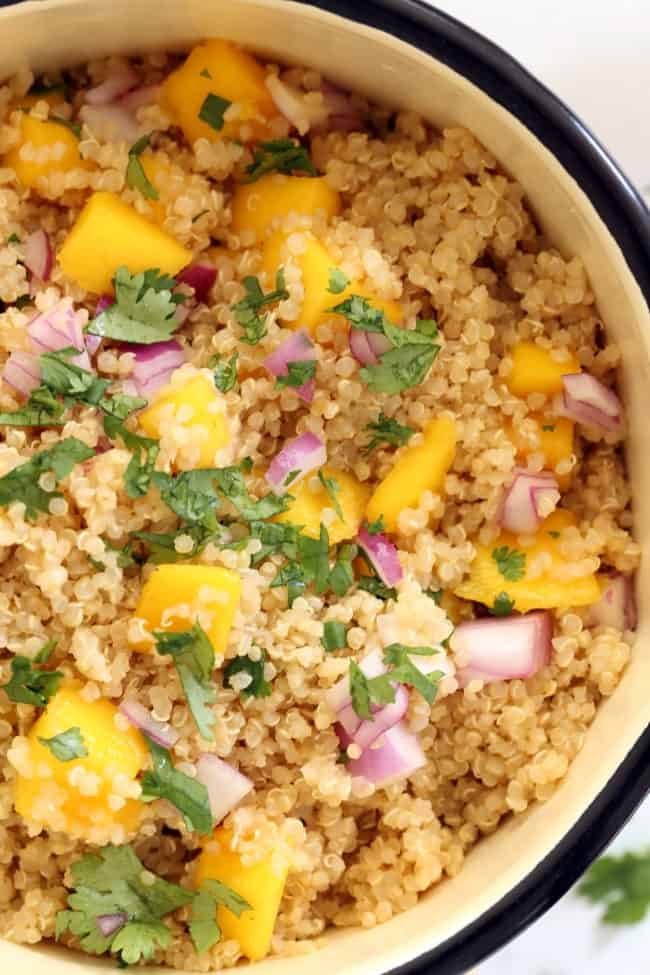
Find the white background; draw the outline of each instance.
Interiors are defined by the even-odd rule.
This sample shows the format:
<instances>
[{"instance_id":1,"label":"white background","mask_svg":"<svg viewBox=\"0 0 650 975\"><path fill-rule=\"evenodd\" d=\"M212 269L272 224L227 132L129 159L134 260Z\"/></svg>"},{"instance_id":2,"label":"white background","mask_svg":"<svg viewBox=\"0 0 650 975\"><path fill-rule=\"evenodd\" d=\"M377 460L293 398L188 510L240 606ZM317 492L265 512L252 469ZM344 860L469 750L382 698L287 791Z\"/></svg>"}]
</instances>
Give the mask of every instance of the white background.
<instances>
[{"instance_id":1,"label":"white background","mask_svg":"<svg viewBox=\"0 0 650 975\"><path fill-rule=\"evenodd\" d=\"M575 111L588 124L633 181L650 196L650 0L439 0L434 4L494 40L524 64ZM537 924L479 968L482 975L650 975L650 920L631 929L607 929L598 924L599 912L571 893ZM614 845L614 851L650 847L650 803L646 803Z\"/></svg>"}]
</instances>

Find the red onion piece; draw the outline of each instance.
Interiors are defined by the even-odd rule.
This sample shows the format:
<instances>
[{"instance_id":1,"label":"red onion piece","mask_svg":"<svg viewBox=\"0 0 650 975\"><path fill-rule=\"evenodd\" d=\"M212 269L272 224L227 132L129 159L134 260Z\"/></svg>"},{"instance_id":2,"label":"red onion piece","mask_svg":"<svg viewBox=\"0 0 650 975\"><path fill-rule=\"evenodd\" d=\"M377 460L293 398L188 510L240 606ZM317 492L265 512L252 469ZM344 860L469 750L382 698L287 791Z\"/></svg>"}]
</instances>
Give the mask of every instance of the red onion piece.
<instances>
[{"instance_id":1,"label":"red onion piece","mask_svg":"<svg viewBox=\"0 0 650 975\"><path fill-rule=\"evenodd\" d=\"M264 361L264 366L275 376L288 376L290 362L298 362L314 360L317 356L316 348L304 330L298 330L276 348ZM316 383L311 378L302 386L295 389L296 393L306 402L312 402Z\"/></svg>"},{"instance_id":2,"label":"red onion piece","mask_svg":"<svg viewBox=\"0 0 650 975\"><path fill-rule=\"evenodd\" d=\"M276 456L271 463L266 473L266 480L274 490L294 487L306 474L323 466L326 460L326 448L322 441L312 433L307 432L288 442ZM297 472L290 482L286 484L288 476Z\"/></svg>"},{"instance_id":3,"label":"red onion piece","mask_svg":"<svg viewBox=\"0 0 650 975\"><path fill-rule=\"evenodd\" d=\"M403 573L396 546L391 542L385 534L379 533L373 535L363 526L358 533L357 542L367 555L381 580L387 587L393 587L401 581Z\"/></svg>"},{"instance_id":4,"label":"red onion piece","mask_svg":"<svg viewBox=\"0 0 650 975\"><path fill-rule=\"evenodd\" d=\"M212 815L215 823L220 822L253 788L252 781L230 765L213 754L202 754L197 763L197 780L207 787Z\"/></svg>"},{"instance_id":5,"label":"red onion piece","mask_svg":"<svg viewBox=\"0 0 650 975\"><path fill-rule=\"evenodd\" d=\"M153 104L157 102L160 94L161 85L149 85L136 88L125 95L120 99L118 104L125 108L129 111L134 112L139 108L144 106Z\"/></svg>"},{"instance_id":6,"label":"red onion piece","mask_svg":"<svg viewBox=\"0 0 650 975\"><path fill-rule=\"evenodd\" d=\"M391 342L383 333L373 332L366 332L367 340L371 352L376 356L377 360L386 352L393 347Z\"/></svg>"},{"instance_id":7,"label":"red onion piece","mask_svg":"<svg viewBox=\"0 0 650 975\"><path fill-rule=\"evenodd\" d=\"M49 281L53 265L53 253L48 235L40 228L28 236L25 242L24 257L24 263L35 279L41 282Z\"/></svg>"},{"instance_id":8,"label":"red onion piece","mask_svg":"<svg viewBox=\"0 0 650 975\"><path fill-rule=\"evenodd\" d=\"M140 130L132 114L120 104L98 106L88 105L82 106L79 112L79 117L82 122L87 125L96 139L101 142L123 142L130 146L139 138Z\"/></svg>"},{"instance_id":9,"label":"red onion piece","mask_svg":"<svg viewBox=\"0 0 650 975\"><path fill-rule=\"evenodd\" d=\"M403 724L399 723L385 732L380 741L380 747L367 747L358 759L351 759L346 766L351 776L363 777L379 788L407 777L426 764L426 758L418 740Z\"/></svg>"},{"instance_id":10,"label":"red onion piece","mask_svg":"<svg viewBox=\"0 0 650 975\"><path fill-rule=\"evenodd\" d=\"M379 360L369 345L368 338L369 333L359 329L351 328L349 334L349 340L350 350L355 359L363 366L377 365Z\"/></svg>"},{"instance_id":11,"label":"red onion piece","mask_svg":"<svg viewBox=\"0 0 650 975\"><path fill-rule=\"evenodd\" d=\"M140 702L133 700L125 700L120 703L119 709L130 722L154 741L165 748L172 748L179 738L179 733L167 723L159 721L153 717L149 711Z\"/></svg>"},{"instance_id":12,"label":"red onion piece","mask_svg":"<svg viewBox=\"0 0 650 975\"><path fill-rule=\"evenodd\" d=\"M338 88L327 81L323 81L321 88L324 104L328 114L326 119L322 125L313 126L313 132L334 131L352 131L362 128L362 119L357 109L352 105L350 97Z\"/></svg>"},{"instance_id":13,"label":"red onion piece","mask_svg":"<svg viewBox=\"0 0 650 975\"><path fill-rule=\"evenodd\" d=\"M124 95L136 86L141 78L131 65L125 62L117 66L102 83L86 92L84 98L85 102L90 105L101 106L107 105Z\"/></svg>"},{"instance_id":14,"label":"red onion piece","mask_svg":"<svg viewBox=\"0 0 650 975\"><path fill-rule=\"evenodd\" d=\"M37 356L27 352L16 351L11 353L6 362L2 374L3 380L26 397L40 384L40 369Z\"/></svg>"},{"instance_id":15,"label":"red onion piece","mask_svg":"<svg viewBox=\"0 0 650 975\"><path fill-rule=\"evenodd\" d=\"M455 630L452 639L455 652L469 658L457 674L461 686L466 686L471 680L478 679L487 683L516 678L527 678L532 676L550 661L553 627L551 614L545 611L537 611L519 616L475 620L462 623Z\"/></svg>"},{"instance_id":16,"label":"red onion piece","mask_svg":"<svg viewBox=\"0 0 650 975\"><path fill-rule=\"evenodd\" d=\"M266 86L278 110L297 130L300 135L304 135L310 128L321 126L325 123L329 113L324 101L316 105L306 98L305 94L282 81L275 75L269 75L266 79Z\"/></svg>"},{"instance_id":17,"label":"red onion piece","mask_svg":"<svg viewBox=\"0 0 650 975\"><path fill-rule=\"evenodd\" d=\"M108 308L114 304L114 298L109 295L103 295L98 298L95 309L95 317L96 317Z\"/></svg>"},{"instance_id":18,"label":"red onion piece","mask_svg":"<svg viewBox=\"0 0 650 975\"><path fill-rule=\"evenodd\" d=\"M586 425L613 432L620 431L622 424L622 404L614 392L588 373L577 373L563 375L562 414Z\"/></svg>"},{"instance_id":19,"label":"red onion piece","mask_svg":"<svg viewBox=\"0 0 650 975\"><path fill-rule=\"evenodd\" d=\"M82 323L84 315L75 311L66 299L62 299L59 303L47 311L39 315L28 324L27 331L38 353L42 353L72 347L80 350L80 354L71 360L75 364L84 369L90 369L90 361L85 345L85 339Z\"/></svg>"},{"instance_id":20,"label":"red onion piece","mask_svg":"<svg viewBox=\"0 0 650 975\"><path fill-rule=\"evenodd\" d=\"M115 933L127 923L129 916L125 913L122 912L114 914L98 915L95 920L98 929L104 937L109 937Z\"/></svg>"},{"instance_id":21,"label":"red onion piece","mask_svg":"<svg viewBox=\"0 0 650 975\"><path fill-rule=\"evenodd\" d=\"M338 721L354 743L358 745L362 750L368 748L383 734L398 723L404 715L408 707L409 697L407 689L402 684L395 684L395 701L380 707L373 707L373 717L369 720L363 720L359 718L351 704L338 712Z\"/></svg>"},{"instance_id":22,"label":"red onion piece","mask_svg":"<svg viewBox=\"0 0 650 975\"><path fill-rule=\"evenodd\" d=\"M632 630L636 628L637 618L632 577L616 572L600 575L602 595L600 601L590 607L588 616L589 622L593 625L611 626L619 630Z\"/></svg>"},{"instance_id":23,"label":"red onion piece","mask_svg":"<svg viewBox=\"0 0 650 975\"><path fill-rule=\"evenodd\" d=\"M206 302L211 289L215 282L217 275L216 269L210 265L195 264L184 268L177 276L177 281L193 288L197 302Z\"/></svg>"},{"instance_id":24,"label":"red onion piece","mask_svg":"<svg viewBox=\"0 0 650 975\"><path fill-rule=\"evenodd\" d=\"M496 521L507 530L516 534L535 534L542 520L550 514L560 499L557 480L552 474L543 472L538 474L517 467L513 473L513 479L506 491Z\"/></svg>"},{"instance_id":25,"label":"red onion piece","mask_svg":"<svg viewBox=\"0 0 650 975\"><path fill-rule=\"evenodd\" d=\"M185 353L180 343L175 340L169 340L144 346L140 345L125 345L123 350L135 354L135 362L130 378L133 383L137 395L149 399L162 387L168 383L174 371L180 367L185 361Z\"/></svg>"}]
</instances>

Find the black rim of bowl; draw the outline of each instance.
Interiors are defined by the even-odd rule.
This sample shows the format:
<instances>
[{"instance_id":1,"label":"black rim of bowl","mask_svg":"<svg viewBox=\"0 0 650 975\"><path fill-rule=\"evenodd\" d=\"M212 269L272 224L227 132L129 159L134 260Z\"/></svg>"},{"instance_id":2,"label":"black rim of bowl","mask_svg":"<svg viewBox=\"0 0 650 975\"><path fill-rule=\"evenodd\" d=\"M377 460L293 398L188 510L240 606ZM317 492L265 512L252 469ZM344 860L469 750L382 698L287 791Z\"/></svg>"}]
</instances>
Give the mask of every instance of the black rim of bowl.
<instances>
[{"instance_id":1,"label":"black rim of bowl","mask_svg":"<svg viewBox=\"0 0 650 975\"><path fill-rule=\"evenodd\" d=\"M446 14L418 0L307 0L308 4L394 35L454 69L519 118L561 162L587 195L618 244L646 299L650 302L650 215L640 196L590 130L560 100L506 52L480 34ZM499 949L556 903L615 836L650 790L650 728L641 737L603 789L561 841L518 885L484 914L443 943L389 973L393 975L461 975Z\"/></svg>"}]
</instances>

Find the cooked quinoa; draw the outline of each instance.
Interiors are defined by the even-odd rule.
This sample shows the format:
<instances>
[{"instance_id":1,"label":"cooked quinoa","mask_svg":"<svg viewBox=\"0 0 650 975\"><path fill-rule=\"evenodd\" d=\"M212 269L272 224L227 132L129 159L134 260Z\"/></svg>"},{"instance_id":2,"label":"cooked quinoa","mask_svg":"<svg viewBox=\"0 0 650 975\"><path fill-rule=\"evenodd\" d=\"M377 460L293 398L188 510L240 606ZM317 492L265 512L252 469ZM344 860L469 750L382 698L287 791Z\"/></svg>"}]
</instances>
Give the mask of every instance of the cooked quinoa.
<instances>
[{"instance_id":1,"label":"cooked quinoa","mask_svg":"<svg viewBox=\"0 0 650 975\"><path fill-rule=\"evenodd\" d=\"M436 130L422 119L339 92L313 70L249 63L246 56L218 42L191 54L211 65L187 80L179 57L113 58L40 79L26 70L0 88L0 302L3 415L25 408L27 397L10 384L16 352L39 364L31 322L74 320L82 330L97 319L100 289L79 282L117 274L110 247L121 247L119 219L70 257L79 214L97 192L115 195L182 253L165 297L186 264L216 271L206 290L180 283L184 319L163 338L181 343L181 360L158 388L111 433L98 402L67 401L58 426L3 423L0 450L0 681L10 683L17 659L37 673L60 673L37 705L0 693L0 935L21 944L50 939L78 881L72 865L109 844L128 846L151 873L187 891L185 903L157 917L168 929L149 952L155 962L190 971L217 971L247 957L314 951L333 927L381 925L462 868L466 852L507 818L554 794L578 752L602 698L614 692L630 657L632 612L607 615L598 601L611 584L627 587L639 560L623 456L624 422L582 424L528 368L526 390L514 393L518 349L541 354L559 385L562 372L591 376L600 396L615 388L621 353L609 340L580 258L558 252L536 225L521 188L466 129ZM264 544L228 494L213 493L221 528L197 543L191 520L181 521L149 468L138 491L128 484L134 456L146 466L129 432L154 443L154 467L169 485L182 471L237 468L253 503L269 495L268 466L297 435L312 434L323 453L300 483L303 508L272 509L286 527L319 498L313 547L323 524L329 569L347 558L348 583L335 589L307 575L293 591L281 571L301 557ZM399 726L423 759L386 782L353 774L365 750L343 734L329 689L348 680L351 663L392 646L427 649L436 667L420 674L431 694L405 681L409 704ZM196 764L208 752L250 780L245 796L205 831L167 796L142 802L152 761L141 724L126 715L133 701L170 738L166 761L208 797ZM351 291L371 309L440 347L418 382L384 393L367 380L386 352L371 354L362 370L350 334L377 337L332 309ZM200 877L215 878L245 898L238 879L256 865L267 874L279 907L262 947L239 942L234 911L220 907L223 936L200 951L189 931ZM290 138L306 152L274 182L317 179L325 206L290 204L257 231L234 221L236 195L248 186L244 212L254 214L262 182L249 182L260 142ZM543 620L552 651L503 681L475 661L469 634L531 618ZM440 469L409 502L410 475L402 476L403 500L369 528L398 562L395 585L381 584L382 561L349 548L377 513L378 488L421 447L418 470ZM153 632L189 631L196 624L208 642L215 672L203 678L209 729L199 727L179 662ZM135 345L97 336L80 367L107 382L105 396L137 395ZM3 490L8 472L71 438L88 448L62 477L47 466L34 475L50 503L30 513L26 494ZM546 475L535 518L563 519L558 529L510 533L504 506L522 472ZM313 395L278 379L264 362L300 328L311 350ZM220 85L219 58L241 57L267 92L255 111ZM314 278L307 257L315 241L339 277L307 323ZM72 755L37 743L65 704ZM252 281L279 296L254 310L252 342L241 309ZM31 141L24 123L55 118L81 125L76 133L57 120L60 136ZM127 272L166 267L145 232L129 251L145 262ZM227 572L203 575L191 600L178 575L188 564ZM199 137L188 112L196 93L214 114ZM27 252L30 239L51 250L54 264L39 271ZM161 557L168 587L162 592L151 534L171 536ZM280 278L269 272L268 237L280 233ZM134 917L127 909L98 950L107 950ZM59 921L59 938L78 950L82 932ZM299 478L293 470L274 492L296 496ZM454 430L447 464L439 459L442 428ZM403 431L367 449L377 425ZM189 387L209 392L206 408L183 400ZM221 873L215 867L227 844L238 866ZM365 727L382 716L383 700L365 718ZM237 370L228 387L220 372L227 363ZM492 574L477 576L482 551ZM570 440L559 450L559 423ZM387 747L380 734L369 750Z\"/></svg>"}]
</instances>

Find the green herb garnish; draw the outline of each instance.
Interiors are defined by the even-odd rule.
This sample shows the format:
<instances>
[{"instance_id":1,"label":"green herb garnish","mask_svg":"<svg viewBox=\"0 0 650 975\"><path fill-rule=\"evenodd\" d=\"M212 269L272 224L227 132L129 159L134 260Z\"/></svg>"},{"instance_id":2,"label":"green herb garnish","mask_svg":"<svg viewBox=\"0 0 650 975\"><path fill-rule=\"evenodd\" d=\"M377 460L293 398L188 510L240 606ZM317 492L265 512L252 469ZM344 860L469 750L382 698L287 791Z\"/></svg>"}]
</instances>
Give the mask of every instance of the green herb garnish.
<instances>
[{"instance_id":1,"label":"green herb garnish","mask_svg":"<svg viewBox=\"0 0 650 975\"><path fill-rule=\"evenodd\" d=\"M131 188L139 190L146 199L155 200L159 200L159 193L150 181L147 176L140 158L142 154L149 146L152 133L143 136L134 143L129 150L126 174L126 183Z\"/></svg>"},{"instance_id":2,"label":"green herb garnish","mask_svg":"<svg viewBox=\"0 0 650 975\"><path fill-rule=\"evenodd\" d=\"M88 756L88 751L86 747L79 727L70 727L70 728L50 738L38 737L38 741L45 747L49 749L56 759L62 762L67 762Z\"/></svg>"},{"instance_id":3,"label":"green herb garnish","mask_svg":"<svg viewBox=\"0 0 650 975\"><path fill-rule=\"evenodd\" d=\"M253 151L253 161L246 169L248 176L246 182L254 182L266 173L274 171L286 174L297 172L303 172L316 177L318 173L312 162L306 149L300 143L289 138L283 138L260 143Z\"/></svg>"},{"instance_id":4,"label":"green herb garnish","mask_svg":"<svg viewBox=\"0 0 650 975\"><path fill-rule=\"evenodd\" d=\"M251 679L247 686L238 690L242 697L253 697L257 698L270 696L272 691L271 684L264 678L264 672L267 656L265 651L261 650L259 659L255 660L246 655L237 656L228 662L223 671L225 685L232 688L232 679L234 675L243 673L248 675Z\"/></svg>"},{"instance_id":5,"label":"green herb garnish","mask_svg":"<svg viewBox=\"0 0 650 975\"><path fill-rule=\"evenodd\" d=\"M316 360L306 360L304 361L292 361L287 364L287 374L276 376L276 386L283 388L288 387L295 388L299 388L315 377L316 371Z\"/></svg>"},{"instance_id":6,"label":"green herb garnish","mask_svg":"<svg viewBox=\"0 0 650 975\"><path fill-rule=\"evenodd\" d=\"M9 681L1 686L11 701L31 705L37 707L45 707L52 696L57 692L60 682L64 676L62 672L41 670L39 666L47 662L58 642L56 639L50 639L43 646L39 652L33 659L20 655L15 656L11 661L11 676Z\"/></svg>"},{"instance_id":7,"label":"green herb garnish","mask_svg":"<svg viewBox=\"0 0 650 975\"><path fill-rule=\"evenodd\" d=\"M6 245L13 244L20 244L21 242L20 237L13 231L6 239Z\"/></svg>"},{"instance_id":8,"label":"green herb garnish","mask_svg":"<svg viewBox=\"0 0 650 975\"><path fill-rule=\"evenodd\" d=\"M172 293L176 285L175 279L165 274L160 274L158 269L151 269L136 275L132 275L124 265L117 270L114 278L115 302L93 319L86 330L91 334L114 340L140 344L150 344L168 340L180 324L176 315L176 306L185 300L183 295Z\"/></svg>"},{"instance_id":9,"label":"green herb garnish","mask_svg":"<svg viewBox=\"0 0 650 975\"><path fill-rule=\"evenodd\" d=\"M511 615L514 609L514 600L510 599L507 592L503 591L495 598L492 609L489 610L491 615L499 617Z\"/></svg>"},{"instance_id":10,"label":"green herb garnish","mask_svg":"<svg viewBox=\"0 0 650 975\"><path fill-rule=\"evenodd\" d=\"M323 626L322 644L326 652L332 652L339 649L343 649L347 647L347 627L344 623L337 621L326 621Z\"/></svg>"},{"instance_id":11,"label":"green herb garnish","mask_svg":"<svg viewBox=\"0 0 650 975\"><path fill-rule=\"evenodd\" d=\"M378 577L371 575L365 575L358 578L358 588L368 592L380 599L385 600L398 598L396 589L386 586Z\"/></svg>"},{"instance_id":12,"label":"green herb garnish","mask_svg":"<svg viewBox=\"0 0 650 975\"><path fill-rule=\"evenodd\" d=\"M185 631L172 633L159 631L153 633L158 653L172 657L191 712L201 736L206 740L214 740L213 727L216 721L215 715L209 706L216 700L216 691L212 678L215 665L214 650L208 636L198 622L190 629Z\"/></svg>"},{"instance_id":13,"label":"green herb garnish","mask_svg":"<svg viewBox=\"0 0 650 975\"><path fill-rule=\"evenodd\" d=\"M218 390L224 394L237 387L238 381L238 372L237 368L238 358L238 354L236 351L226 363L219 354L212 357L209 364L214 371L213 376L215 385Z\"/></svg>"},{"instance_id":14,"label":"green herb garnish","mask_svg":"<svg viewBox=\"0 0 650 975\"><path fill-rule=\"evenodd\" d=\"M250 469L245 461L242 465L220 468L213 471L220 494L231 503L245 521L254 521L268 519L286 510L291 500L290 495L277 495L271 492L256 501L250 496L243 477L243 472Z\"/></svg>"},{"instance_id":15,"label":"green herb garnish","mask_svg":"<svg viewBox=\"0 0 650 975\"><path fill-rule=\"evenodd\" d=\"M384 522L383 515L380 515L378 519L373 522L365 522L364 526L369 535L375 535L380 534L385 531L385 526Z\"/></svg>"},{"instance_id":16,"label":"green herb garnish","mask_svg":"<svg viewBox=\"0 0 650 975\"><path fill-rule=\"evenodd\" d=\"M258 344L267 333L266 323L268 317L266 313L261 317L259 313L263 307L286 299L290 296L286 288L283 269L279 268L276 274L275 290L264 294L258 278L253 276L246 276L242 282L246 293L245 297L231 306L236 320L244 332L241 341L251 345Z\"/></svg>"},{"instance_id":17,"label":"green herb garnish","mask_svg":"<svg viewBox=\"0 0 650 975\"><path fill-rule=\"evenodd\" d=\"M346 543L339 547L335 563L330 572L329 585L336 595L341 596L345 595L354 583L354 578L353 561L356 557L358 553L357 545Z\"/></svg>"},{"instance_id":18,"label":"green herb garnish","mask_svg":"<svg viewBox=\"0 0 650 975\"><path fill-rule=\"evenodd\" d=\"M328 291L332 294L341 294L347 288L350 283L350 279L345 275L343 271L338 268L330 268L329 273L329 278Z\"/></svg>"},{"instance_id":19,"label":"green herb garnish","mask_svg":"<svg viewBox=\"0 0 650 975\"><path fill-rule=\"evenodd\" d=\"M560 531L556 531L552 530L554 531L548 531L547 534L551 537L555 539L561 538L560 537Z\"/></svg>"},{"instance_id":20,"label":"green herb garnish","mask_svg":"<svg viewBox=\"0 0 650 975\"><path fill-rule=\"evenodd\" d=\"M372 437L365 449L365 453L369 454L383 444L395 446L402 446L406 444L415 432L415 430L399 423L396 420L386 417L382 411L375 422L367 425L365 429L371 433Z\"/></svg>"},{"instance_id":21,"label":"green herb garnish","mask_svg":"<svg viewBox=\"0 0 650 975\"><path fill-rule=\"evenodd\" d=\"M120 438L128 450L132 452L132 456L124 474L125 490L129 497L136 498L144 496L149 488L159 450L159 444L157 440L140 436L129 431L120 420L113 416L106 415L104 419L104 429L107 435L112 439Z\"/></svg>"},{"instance_id":22,"label":"green herb garnish","mask_svg":"<svg viewBox=\"0 0 650 975\"><path fill-rule=\"evenodd\" d=\"M341 489L339 482L334 477L327 477L321 468L318 473L318 478L331 500L334 509L338 517L341 521L345 521L344 514L338 500L338 495Z\"/></svg>"},{"instance_id":23,"label":"green herb garnish","mask_svg":"<svg viewBox=\"0 0 650 975\"><path fill-rule=\"evenodd\" d=\"M502 546L493 550L491 554L501 575L508 581L514 582L519 580L524 577L526 569L526 557L525 553L513 548L509 548L506 546Z\"/></svg>"},{"instance_id":24,"label":"green herb garnish","mask_svg":"<svg viewBox=\"0 0 650 975\"><path fill-rule=\"evenodd\" d=\"M593 902L604 905L605 911L602 920L608 924L617 925L636 924L645 918L650 908L650 852L628 853L621 856L606 856L593 863L578 887L578 893Z\"/></svg>"},{"instance_id":25,"label":"green herb garnish","mask_svg":"<svg viewBox=\"0 0 650 975\"><path fill-rule=\"evenodd\" d=\"M551 424L547 425L543 425L542 427L542 431L547 432L554 432L556 428L554 424Z\"/></svg>"},{"instance_id":26,"label":"green herb garnish","mask_svg":"<svg viewBox=\"0 0 650 975\"><path fill-rule=\"evenodd\" d=\"M187 828L204 835L210 833L213 827L213 822L207 788L197 780L186 775L175 768L172 764L168 751L145 736L153 760L153 770L145 773L142 780L142 802L150 802L159 799L165 799L173 804L183 816Z\"/></svg>"},{"instance_id":27,"label":"green herb garnish","mask_svg":"<svg viewBox=\"0 0 650 975\"><path fill-rule=\"evenodd\" d=\"M208 79L212 80L212 75L209 69L205 68L200 72L200 76L205 78Z\"/></svg>"},{"instance_id":28,"label":"green herb garnish","mask_svg":"<svg viewBox=\"0 0 650 975\"><path fill-rule=\"evenodd\" d=\"M221 131L224 126L224 114L233 102L212 93L209 93L204 100L197 117L216 131Z\"/></svg>"},{"instance_id":29,"label":"green herb garnish","mask_svg":"<svg viewBox=\"0 0 650 975\"><path fill-rule=\"evenodd\" d=\"M434 647L409 647L396 643L384 648L384 662L392 668L386 673L369 679L354 660L350 660L349 679L352 705L357 715L365 720L372 720L373 706L380 707L395 701L395 683L407 684L417 690L430 705L437 695L438 685L444 675L443 671L435 671L428 675L421 672L411 660L411 656L430 656L438 652Z\"/></svg>"},{"instance_id":30,"label":"green herb garnish","mask_svg":"<svg viewBox=\"0 0 650 975\"><path fill-rule=\"evenodd\" d=\"M48 512L50 503L53 499L63 497L58 492L45 492L40 486L39 481L43 474L50 471L54 473L57 483L68 476L76 464L94 457L95 451L76 438L70 437L58 443L53 447L33 455L31 459L15 468L0 478L0 507L5 507L14 502L22 502L25 506L25 517L30 520L34 519L39 512Z\"/></svg>"},{"instance_id":31,"label":"green herb garnish","mask_svg":"<svg viewBox=\"0 0 650 975\"><path fill-rule=\"evenodd\" d=\"M251 911L252 907L246 900L229 887L217 880L206 880L201 883L199 890L194 897L190 913L189 928L190 934L196 950L200 954L210 949L221 940L221 930L216 919L218 906L224 907L239 918L245 911Z\"/></svg>"}]
</instances>

